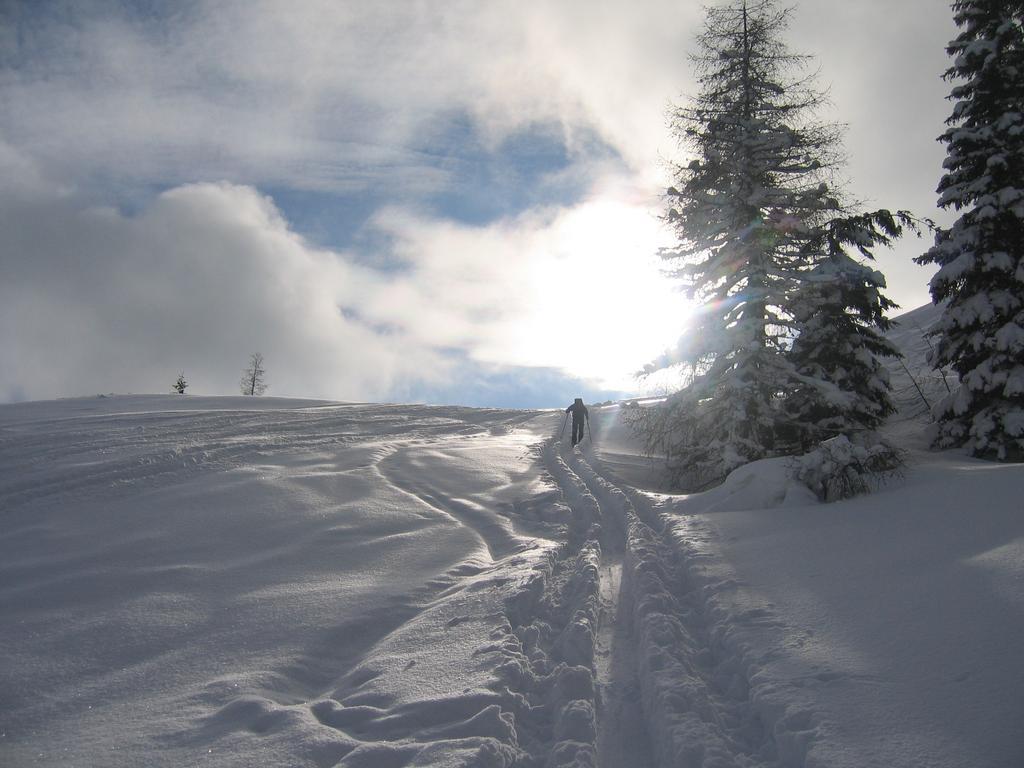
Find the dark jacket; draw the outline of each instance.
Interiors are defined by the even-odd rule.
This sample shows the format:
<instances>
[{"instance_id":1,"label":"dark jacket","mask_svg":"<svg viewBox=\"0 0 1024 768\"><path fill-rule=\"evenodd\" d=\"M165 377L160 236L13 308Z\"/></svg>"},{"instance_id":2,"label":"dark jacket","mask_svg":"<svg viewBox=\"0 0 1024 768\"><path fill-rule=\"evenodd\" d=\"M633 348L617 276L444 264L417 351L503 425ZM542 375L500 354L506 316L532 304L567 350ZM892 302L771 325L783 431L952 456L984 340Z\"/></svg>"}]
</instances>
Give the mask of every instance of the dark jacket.
<instances>
[{"instance_id":1,"label":"dark jacket","mask_svg":"<svg viewBox=\"0 0 1024 768\"><path fill-rule=\"evenodd\" d=\"M574 403L564 410L567 413L572 413L573 421L575 423L589 418L588 408L580 401Z\"/></svg>"}]
</instances>

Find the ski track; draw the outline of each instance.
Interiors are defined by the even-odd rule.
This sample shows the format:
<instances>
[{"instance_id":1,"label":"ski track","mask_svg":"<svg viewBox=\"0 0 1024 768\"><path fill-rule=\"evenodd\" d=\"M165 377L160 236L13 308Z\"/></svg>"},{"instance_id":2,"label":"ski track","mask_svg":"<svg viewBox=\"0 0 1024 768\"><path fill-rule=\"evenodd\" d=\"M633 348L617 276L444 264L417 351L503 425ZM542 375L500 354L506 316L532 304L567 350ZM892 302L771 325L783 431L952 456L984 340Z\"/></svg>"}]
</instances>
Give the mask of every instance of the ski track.
<instances>
[{"instance_id":1,"label":"ski track","mask_svg":"<svg viewBox=\"0 0 1024 768\"><path fill-rule=\"evenodd\" d=\"M801 764L814 734L812 715L774 705L771 695L758 696L758 663L732 632L735 617L716 602L717 586L704 579L700 553L689 545L679 525L667 526L648 495L627 486L618 486L598 470L592 453L552 449L547 466L577 518L598 523L591 532L602 544L601 579L602 615L595 637L595 670L599 701L597 765L604 766L739 766L746 768Z\"/></svg>"}]
</instances>

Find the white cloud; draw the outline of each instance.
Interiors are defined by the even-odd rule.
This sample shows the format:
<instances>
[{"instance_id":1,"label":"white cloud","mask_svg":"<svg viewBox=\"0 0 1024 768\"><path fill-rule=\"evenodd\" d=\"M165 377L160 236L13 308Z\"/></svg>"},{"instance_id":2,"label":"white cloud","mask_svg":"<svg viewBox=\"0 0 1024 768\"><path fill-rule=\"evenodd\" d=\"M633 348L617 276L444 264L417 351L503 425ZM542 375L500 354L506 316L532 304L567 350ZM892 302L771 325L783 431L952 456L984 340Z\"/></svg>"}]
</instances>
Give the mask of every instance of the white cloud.
<instances>
[{"instance_id":1,"label":"white cloud","mask_svg":"<svg viewBox=\"0 0 1024 768\"><path fill-rule=\"evenodd\" d=\"M408 392L417 382L437 388L457 385L455 359L490 365L559 368L607 386L630 386L629 374L671 339L681 325L681 300L661 281L651 256L661 236L658 222L627 198L587 201L572 209L533 212L480 228L423 219L396 208L382 213L374 225L389 236L395 268L371 269L344 253L315 248L293 232L270 200L251 188L225 184L193 184L170 189L134 218L106 208L87 207L71 196L6 194L0 206L0 267L6 278L0 286L0 400L27 397L35 399L101 391L163 391L182 369L197 392L232 393L250 352L264 353L273 394L351 399L386 399L392 392Z\"/></svg>"},{"instance_id":2,"label":"white cloud","mask_svg":"<svg viewBox=\"0 0 1024 768\"><path fill-rule=\"evenodd\" d=\"M0 398L23 397L40 398L100 391L164 391L182 369L197 392L232 393L250 352L262 351L267 361L271 391L278 394L354 398L380 396L397 380L413 377L425 381L444 374L445 363L427 348L400 335L386 338L341 316L339 305L372 291L380 278L330 252L313 249L291 231L270 202L248 187L203 184L177 188L160 196L142 215L129 219L109 209L81 208L74 200L5 200L0 212L4 236L0 259L5 278L0 287L0 325L3 329Z\"/></svg>"},{"instance_id":3,"label":"white cloud","mask_svg":"<svg viewBox=\"0 0 1024 768\"><path fill-rule=\"evenodd\" d=\"M85 178L97 173L164 183L220 178L254 184L279 183L308 188L352 189L384 175L422 190L444 185L446 174L417 152L430 147L439 117L466 114L492 143L536 122L561 124L570 143L579 131L595 131L640 169L653 165L663 133L662 109L686 77L687 12L668 0L646 3L642 9L616 2L444 2L339 3L332 0L205 2L158 22L143 23L88 12L89 4L70 6L72 15L26 26L22 60L0 82L5 107L0 129L57 174Z\"/></svg>"},{"instance_id":4,"label":"white cloud","mask_svg":"<svg viewBox=\"0 0 1024 768\"><path fill-rule=\"evenodd\" d=\"M590 168L585 142L577 146L576 137L597 135L620 153L642 184L660 184L659 158L675 152L663 118L668 102L695 90L687 57L703 18L699 5L665 0L515 0L361 3L330 0L213 0L165 7L163 18L111 17L109 3L74 3L61 15L14 3L14 16L34 19L19 34L1 39L0 61L10 64L0 79L0 136L36 160L50 177L82 187L95 180L165 186L203 180L348 192L383 185L392 204L404 204L458 181L448 162L429 153L455 115L466 115L479 133L495 145L513 132L540 123L560 126L579 166ZM932 216L943 149L933 142L948 112L941 72L948 65L943 48L954 31L949 10L929 0L843 2L832 0L797 8L793 17L792 46L815 55L824 85L832 85L833 117L849 124L850 175L856 195L868 201ZM911 242L881 263L897 299L913 302L923 298L928 275L909 261L925 245Z\"/></svg>"}]
</instances>

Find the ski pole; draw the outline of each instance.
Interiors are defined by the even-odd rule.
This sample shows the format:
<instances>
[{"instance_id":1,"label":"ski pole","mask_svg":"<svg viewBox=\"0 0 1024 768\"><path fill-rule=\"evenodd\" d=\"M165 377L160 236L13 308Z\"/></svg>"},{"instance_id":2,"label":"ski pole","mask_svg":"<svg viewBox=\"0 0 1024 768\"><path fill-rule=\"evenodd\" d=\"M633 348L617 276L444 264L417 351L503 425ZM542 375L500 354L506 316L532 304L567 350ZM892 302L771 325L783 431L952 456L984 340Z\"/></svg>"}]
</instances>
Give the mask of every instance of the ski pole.
<instances>
[{"instance_id":1,"label":"ski pole","mask_svg":"<svg viewBox=\"0 0 1024 768\"><path fill-rule=\"evenodd\" d=\"M592 445L593 443L592 435L591 433L589 423L589 415L586 419L586 424L587 434L590 439L591 443Z\"/></svg>"},{"instance_id":2,"label":"ski pole","mask_svg":"<svg viewBox=\"0 0 1024 768\"><path fill-rule=\"evenodd\" d=\"M563 423L559 438L560 442L561 440L564 436L564 431L568 418L568 413L566 413L564 420L563 418Z\"/></svg>"}]
</instances>

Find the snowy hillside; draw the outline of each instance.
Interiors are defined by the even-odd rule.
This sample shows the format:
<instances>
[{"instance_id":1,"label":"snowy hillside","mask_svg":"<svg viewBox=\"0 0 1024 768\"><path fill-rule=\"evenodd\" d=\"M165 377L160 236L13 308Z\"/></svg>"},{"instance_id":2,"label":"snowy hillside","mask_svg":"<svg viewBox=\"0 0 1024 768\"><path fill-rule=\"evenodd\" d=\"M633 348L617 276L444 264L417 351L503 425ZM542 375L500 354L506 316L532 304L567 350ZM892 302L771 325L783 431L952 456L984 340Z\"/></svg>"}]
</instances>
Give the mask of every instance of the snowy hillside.
<instances>
[{"instance_id":1,"label":"snowy hillside","mask_svg":"<svg viewBox=\"0 0 1024 768\"><path fill-rule=\"evenodd\" d=\"M562 413L192 396L112 396L0 406L0 765L7 766L622 766L870 766L1013 768L1024 764L1024 660L1017 649L1024 630L1024 466L992 464L923 449L927 416L908 395L889 429L910 448L905 475L871 495L824 506L788 478L786 460L767 460L739 469L721 487L687 497L657 493L657 465L643 458L619 419L618 406L591 408L593 437L579 453L566 446ZM916 376L926 318L911 313L897 337Z\"/></svg>"},{"instance_id":2,"label":"snowy hillside","mask_svg":"<svg viewBox=\"0 0 1024 768\"><path fill-rule=\"evenodd\" d=\"M919 423L928 423L930 407L942 399L956 386L957 378L956 373L950 370L936 371L927 363L927 356L933 345L925 333L940 319L941 309L930 303L896 317L895 326L887 335L903 353L903 359L898 361L887 361L894 400L900 412L892 422L915 422L908 431L920 434Z\"/></svg>"}]
</instances>

